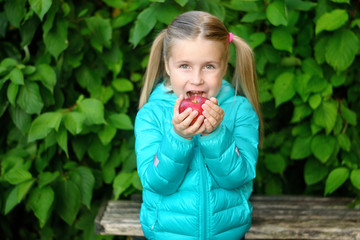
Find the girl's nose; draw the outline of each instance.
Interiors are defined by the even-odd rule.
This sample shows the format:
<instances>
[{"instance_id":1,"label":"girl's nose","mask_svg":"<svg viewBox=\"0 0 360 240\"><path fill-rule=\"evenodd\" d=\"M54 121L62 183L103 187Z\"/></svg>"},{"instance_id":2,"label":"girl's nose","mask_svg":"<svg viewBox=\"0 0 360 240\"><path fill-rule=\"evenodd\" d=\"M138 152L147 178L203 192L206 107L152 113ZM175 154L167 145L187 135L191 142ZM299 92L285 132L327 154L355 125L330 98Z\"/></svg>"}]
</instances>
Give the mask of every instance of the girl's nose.
<instances>
[{"instance_id":1,"label":"girl's nose","mask_svg":"<svg viewBox=\"0 0 360 240\"><path fill-rule=\"evenodd\" d=\"M201 72L201 70L197 71L194 71L194 73L191 80L191 83L195 85L201 85L203 82L203 78Z\"/></svg>"}]
</instances>

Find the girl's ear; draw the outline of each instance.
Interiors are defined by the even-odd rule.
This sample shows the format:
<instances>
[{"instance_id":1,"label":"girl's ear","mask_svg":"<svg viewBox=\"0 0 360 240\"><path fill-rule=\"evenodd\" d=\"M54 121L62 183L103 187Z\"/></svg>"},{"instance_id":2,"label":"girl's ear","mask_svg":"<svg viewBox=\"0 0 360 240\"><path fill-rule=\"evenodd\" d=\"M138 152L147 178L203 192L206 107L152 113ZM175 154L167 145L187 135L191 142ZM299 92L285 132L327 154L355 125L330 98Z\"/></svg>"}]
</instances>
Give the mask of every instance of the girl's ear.
<instances>
[{"instance_id":1,"label":"girl's ear","mask_svg":"<svg viewBox=\"0 0 360 240\"><path fill-rule=\"evenodd\" d=\"M167 76L170 76L169 65L167 64L169 64L167 60L164 58L165 71L166 71Z\"/></svg>"}]
</instances>

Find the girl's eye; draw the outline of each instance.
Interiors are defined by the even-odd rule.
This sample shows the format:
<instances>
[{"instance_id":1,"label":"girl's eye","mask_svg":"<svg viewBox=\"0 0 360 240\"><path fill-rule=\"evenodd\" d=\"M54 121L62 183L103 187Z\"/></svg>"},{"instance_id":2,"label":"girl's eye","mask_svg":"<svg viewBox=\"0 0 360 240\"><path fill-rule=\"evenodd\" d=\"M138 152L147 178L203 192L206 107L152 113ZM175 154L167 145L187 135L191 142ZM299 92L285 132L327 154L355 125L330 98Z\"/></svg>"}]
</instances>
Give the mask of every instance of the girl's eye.
<instances>
[{"instance_id":1,"label":"girl's eye","mask_svg":"<svg viewBox=\"0 0 360 240\"><path fill-rule=\"evenodd\" d=\"M206 64L205 69L214 69L214 66L212 65L207 65Z\"/></svg>"},{"instance_id":2,"label":"girl's eye","mask_svg":"<svg viewBox=\"0 0 360 240\"><path fill-rule=\"evenodd\" d=\"M179 66L181 67L179 68L184 69L188 69L190 67L186 64L183 64Z\"/></svg>"}]
</instances>

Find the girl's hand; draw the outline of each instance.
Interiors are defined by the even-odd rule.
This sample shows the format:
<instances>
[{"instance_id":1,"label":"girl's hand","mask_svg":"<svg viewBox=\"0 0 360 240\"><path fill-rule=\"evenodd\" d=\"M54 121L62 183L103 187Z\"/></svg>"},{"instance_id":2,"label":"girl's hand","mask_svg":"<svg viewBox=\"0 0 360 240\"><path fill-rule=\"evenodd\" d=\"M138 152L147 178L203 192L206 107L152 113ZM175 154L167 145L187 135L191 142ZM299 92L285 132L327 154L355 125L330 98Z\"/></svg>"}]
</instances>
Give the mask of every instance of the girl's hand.
<instances>
[{"instance_id":1,"label":"girl's hand","mask_svg":"<svg viewBox=\"0 0 360 240\"><path fill-rule=\"evenodd\" d=\"M199 117L194 124L190 126L191 122L195 119L199 112L195 111L194 110L193 112L191 108L186 109L185 111L180 114L179 113L179 107L181 102L184 98L182 94L176 101L175 103L173 117L172 122L175 132L180 136L187 139L192 139L193 136L202 133L205 129L205 125L203 124L204 120L204 116L199 116Z\"/></svg>"},{"instance_id":2,"label":"girl's hand","mask_svg":"<svg viewBox=\"0 0 360 240\"><path fill-rule=\"evenodd\" d=\"M218 106L218 101L216 98L212 97L203 104L202 108L204 109L203 114L205 117L204 123L205 127L205 131L201 134L204 136L209 134L216 130L218 126L219 126L223 119L225 114L223 110L223 109Z\"/></svg>"}]
</instances>

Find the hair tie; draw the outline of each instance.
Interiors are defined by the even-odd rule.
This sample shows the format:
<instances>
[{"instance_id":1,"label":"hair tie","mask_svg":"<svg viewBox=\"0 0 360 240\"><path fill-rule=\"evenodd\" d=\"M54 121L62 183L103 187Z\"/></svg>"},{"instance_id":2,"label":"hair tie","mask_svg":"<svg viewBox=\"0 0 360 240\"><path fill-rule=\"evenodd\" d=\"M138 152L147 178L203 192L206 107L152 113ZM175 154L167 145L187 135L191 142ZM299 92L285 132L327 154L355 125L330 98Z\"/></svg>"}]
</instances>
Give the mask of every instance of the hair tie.
<instances>
[{"instance_id":1,"label":"hair tie","mask_svg":"<svg viewBox=\"0 0 360 240\"><path fill-rule=\"evenodd\" d=\"M230 32L229 33L229 43L231 43L234 37L234 34Z\"/></svg>"}]
</instances>

